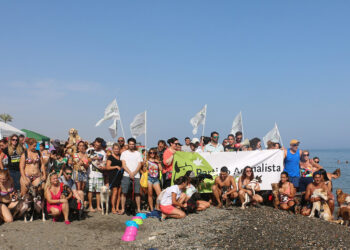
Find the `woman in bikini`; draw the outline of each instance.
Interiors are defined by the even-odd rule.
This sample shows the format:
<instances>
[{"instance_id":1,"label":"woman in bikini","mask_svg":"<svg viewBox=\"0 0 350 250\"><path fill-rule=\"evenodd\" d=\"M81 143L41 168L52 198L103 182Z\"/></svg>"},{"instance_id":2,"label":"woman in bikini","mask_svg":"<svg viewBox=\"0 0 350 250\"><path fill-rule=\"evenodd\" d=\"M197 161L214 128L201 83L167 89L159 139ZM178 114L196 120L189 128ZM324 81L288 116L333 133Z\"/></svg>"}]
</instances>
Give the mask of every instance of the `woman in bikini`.
<instances>
[{"instance_id":1,"label":"woman in bikini","mask_svg":"<svg viewBox=\"0 0 350 250\"><path fill-rule=\"evenodd\" d=\"M69 209L68 200L63 194L62 196L63 187L63 183L60 183L58 179L58 175L54 172L49 174L49 177L46 183L45 188L45 196L47 203L47 212L53 216L53 222L56 222L58 217L62 214L63 214L66 226L70 224L69 218Z\"/></svg>"},{"instance_id":2,"label":"woman in bikini","mask_svg":"<svg viewBox=\"0 0 350 250\"><path fill-rule=\"evenodd\" d=\"M47 170L48 164L50 156L50 155L49 151L45 148L45 143L43 142L44 143L40 143L40 152L43 160L44 166L45 164L46 172Z\"/></svg>"},{"instance_id":3,"label":"woman in bikini","mask_svg":"<svg viewBox=\"0 0 350 250\"><path fill-rule=\"evenodd\" d=\"M294 198L296 190L295 191L294 185L290 182L289 181L289 176L287 172L282 172L280 181L278 185L279 187L279 195L280 205L280 209L284 210L288 210L289 209L295 205Z\"/></svg>"},{"instance_id":4,"label":"woman in bikini","mask_svg":"<svg viewBox=\"0 0 350 250\"><path fill-rule=\"evenodd\" d=\"M160 183L160 179L159 181L160 175L161 170L162 172L162 166L158 157L157 153L156 148L151 148L148 153L146 164L147 169L148 173L148 200L150 211L153 211L153 188L156 193L157 198L161 192ZM157 209L159 210L158 206Z\"/></svg>"},{"instance_id":5,"label":"woman in bikini","mask_svg":"<svg viewBox=\"0 0 350 250\"><path fill-rule=\"evenodd\" d=\"M333 214L334 209L335 205L335 198L332 192L333 190L332 183L331 179L329 179L328 175L326 171L327 170L321 169L319 171L321 174L321 180L326 184L327 188L331 195L332 196L328 197L327 203L330 209L332 214Z\"/></svg>"},{"instance_id":6,"label":"woman in bikini","mask_svg":"<svg viewBox=\"0 0 350 250\"><path fill-rule=\"evenodd\" d=\"M73 155L73 177L75 181L77 186L77 190L84 190L85 188L86 183L88 179L87 174L87 170L89 166L89 158L87 154L86 155L87 145L84 141L80 141L77 146L78 148L78 152L74 154Z\"/></svg>"},{"instance_id":7,"label":"woman in bikini","mask_svg":"<svg viewBox=\"0 0 350 250\"><path fill-rule=\"evenodd\" d=\"M20 162L20 167L21 177L20 181L21 185L21 194L22 196L26 194L30 185L39 186L46 178L46 173L45 168L42 157L40 157L39 152L36 151L36 145L37 143L35 139L31 138L27 140L28 149L25 152L21 157Z\"/></svg>"},{"instance_id":8,"label":"woman in bikini","mask_svg":"<svg viewBox=\"0 0 350 250\"><path fill-rule=\"evenodd\" d=\"M305 150L302 153L299 165L300 165L300 175L301 177L299 183L299 191L301 192L305 192L306 190L307 185L313 182L313 173L321 169L322 168L319 164L314 162L314 160L309 158L309 151Z\"/></svg>"},{"instance_id":9,"label":"woman in bikini","mask_svg":"<svg viewBox=\"0 0 350 250\"><path fill-rule=\"evenodd\" d=\"M239 194L239 198L242 204L245 202L245 194L247 193L250 197L252 201L252 204L255 205L258 203L262 203L263 202L263 198L259 195L255 193L255 195L254 196L251 188L249 184L254 178L254 174L251 167L247 166L243 170L242 176L239 178L238 182ZM255 192L260 190L260 186L258 182L255 187Z\"/></svg>"},{"instance_id":10,"label":"woman in bikini","mask_svg":"<svg viewBox=\"0 0 350 250\"><path fill-rule=\"evenodd\" d=\"M0 218L6 223L13 222L13 217L10 210L16 206L18 202L19 201L13 201L16 200L16 195L13 181L9 174L9 170L2 170L1 168L0 173Z\"/></svg>"}]
</instances>

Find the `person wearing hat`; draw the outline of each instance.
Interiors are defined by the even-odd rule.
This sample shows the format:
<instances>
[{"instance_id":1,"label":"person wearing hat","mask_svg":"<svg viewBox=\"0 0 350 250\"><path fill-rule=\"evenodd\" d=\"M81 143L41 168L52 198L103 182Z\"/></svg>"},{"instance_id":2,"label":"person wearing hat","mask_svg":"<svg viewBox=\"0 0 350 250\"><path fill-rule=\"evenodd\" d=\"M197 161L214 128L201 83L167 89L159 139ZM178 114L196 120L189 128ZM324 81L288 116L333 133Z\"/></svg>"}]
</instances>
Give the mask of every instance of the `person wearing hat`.
<instances>
[{"instance_id":1,"label":"person wearing hat","mask_svg":"<svg viewBox=\"0 0 350 250\"><path fill-rule=\"evenodd\" d=\"M294 139L290 141L290 148L286 149L284 149L284 171L288 173L290 181L298 191L299 186L300 176L300 162L302 154L302 150L298 148L300 143L298 140Z\"/></svg>"}]
</instances>

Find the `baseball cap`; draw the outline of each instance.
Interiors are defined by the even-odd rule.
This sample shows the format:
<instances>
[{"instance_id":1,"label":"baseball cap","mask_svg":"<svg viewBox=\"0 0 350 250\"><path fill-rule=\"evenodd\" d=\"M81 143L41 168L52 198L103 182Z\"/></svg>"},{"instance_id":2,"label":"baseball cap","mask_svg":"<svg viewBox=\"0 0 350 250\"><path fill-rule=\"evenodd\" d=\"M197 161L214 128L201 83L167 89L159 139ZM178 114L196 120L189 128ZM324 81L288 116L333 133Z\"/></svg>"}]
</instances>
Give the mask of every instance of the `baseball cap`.
<instances>
[{"instance_id":1,"label":"baseball cap","mask_svg":"<svg viewBox=\"0 0 350 250\"><path fill-rule=\"evenodd\" d=\"M297 144L299 145L300 143L298 140L294 139L293 138L290 142L290 145Z\"/></svg>"},{"instance_id":2,"label":"baseball cap","mask_svg":"<svg viewBox=\"0 0 350 250\"><path fill-rule=\"evenodd\" d=\"M194 143L200 142L198 138L193 138L191 142L191 143L196 144Z\"/></svg>"}]
</instances>

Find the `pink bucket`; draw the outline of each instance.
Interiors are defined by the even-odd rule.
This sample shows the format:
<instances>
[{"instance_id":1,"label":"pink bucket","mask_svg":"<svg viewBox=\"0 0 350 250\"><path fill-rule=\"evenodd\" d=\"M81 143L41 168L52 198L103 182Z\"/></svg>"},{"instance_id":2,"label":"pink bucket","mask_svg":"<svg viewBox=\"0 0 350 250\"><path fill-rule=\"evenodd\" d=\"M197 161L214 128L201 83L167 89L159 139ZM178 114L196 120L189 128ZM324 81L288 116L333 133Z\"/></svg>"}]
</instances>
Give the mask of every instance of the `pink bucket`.
<instances>
[{"instance_id":1,"label":"pink bucket","mask_svg":"<svg viewBox=\"0 0 350 250\"><path fill-rule=\"evenodd\" d=\"M137 219L141 219L142 221L142 217L138 216L134 216L133 218L132 216L132 220Z\"/></svg>"},{"instance_id":2,"label":"pink bucket","mask_svg":"<svg viewBox=\"0 0 350 250\"><path fill-rule=\"evenodd\" d=\"M136 227L130 226L128 227L127 227L124 234L127 235L132 235L136 236L138 232L138 229Z\"/></svg>"},{"instance_id":3,"label":"pink bucket","mask_svg":"<svg viewBox=\"0 0 350 250\"><path fill-rule=\"evenodd\" d=\"M122 237L122 241L126 241L127 242L131 241L135 241L136 238L135 235L130 235L124 234Z\"/></svg>"}]
</instances>

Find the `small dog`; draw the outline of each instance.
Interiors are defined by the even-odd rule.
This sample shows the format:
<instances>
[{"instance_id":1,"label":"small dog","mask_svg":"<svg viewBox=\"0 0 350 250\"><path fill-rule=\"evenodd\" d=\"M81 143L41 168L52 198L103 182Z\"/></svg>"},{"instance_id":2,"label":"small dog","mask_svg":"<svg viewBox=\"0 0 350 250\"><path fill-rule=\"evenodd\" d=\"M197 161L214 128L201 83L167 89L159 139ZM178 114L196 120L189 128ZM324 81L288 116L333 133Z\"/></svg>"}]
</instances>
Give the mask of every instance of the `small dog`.
<instances>
[{"instance_id":1,"label":"small dog","mask_svg":"<svg viewBox=\"0 0 350 250\"><path fill-rule=\"evenodd\" d=\"M273 202L274 208L276 208L277 209L280 203L279 198L279 188L278 183L273 183L271 184L272 188Z\"/></svg>"},{"instance_id":2,"label":"small dog","mask_svg":"<svg viewBox=\"0 0 350 250\"><path fill-rule=\"evenodd\" d=\"M252 190L252 196L256 195L255 194L255 188L257 185L257 184L262 182L261 176L256 176L253 180L252 179L248 185L247 183L247 187ZM242 205L241 208L241 209L245 209L247 205L247 204L251 202L251 200L248 194L246 192L245 194L245 200Z\"/></svg>"},{"instance_id":3,"label":"small dog","mask_svg":"<svg viewBox=\"0 0 350 250\"><path fill-rule=\"evenodd\" d=\"M340 223L343 224L346 226L349 226L350 224L350 205L347 206L343 205L339 208L338 213L338 220L340 216L344 222L345 223Z\"/></svg>"},{"instance_id":4,"label":"small dog","mask_svg":"<svg viewBox=\"0 0 350 250\"><path fill-rule=\"evenodd\" d=\"M102 215L106 214L107 215L108 215L109 207L109 201L110 191L109 187L108 187L104 185L104 186L101 187L100 192L101 201ZM106 204L106 213L104 213L104 204Z\"/></svg>"},{"instance_id":5,"label":"small dog","mask_svg":"<svg viewBox=\"0 0 350 250\"><path fill-rule=\"evenodd\" d=\"M348 205L350 204L350 195L345 193L340 189L337 189L336 191L338 206L341 207L345 202L347 206Z\"/></svg>"},{"instance_id":6,"label":"small dog","mask_svg":"<svg viewBox=\"0 0 350 250\"><path fill-rule=\"evenodd\" d=\"M26 194L22 197L19 196L17 205L13 208L12 207L11 212L13 216L13 218L20 218L24 216L24 220L26 223L27 219L27 216L31 210L32 208L33 198L30 194Z\"/></svg>"}]
</instances>

